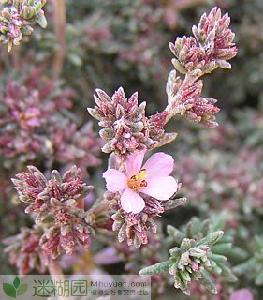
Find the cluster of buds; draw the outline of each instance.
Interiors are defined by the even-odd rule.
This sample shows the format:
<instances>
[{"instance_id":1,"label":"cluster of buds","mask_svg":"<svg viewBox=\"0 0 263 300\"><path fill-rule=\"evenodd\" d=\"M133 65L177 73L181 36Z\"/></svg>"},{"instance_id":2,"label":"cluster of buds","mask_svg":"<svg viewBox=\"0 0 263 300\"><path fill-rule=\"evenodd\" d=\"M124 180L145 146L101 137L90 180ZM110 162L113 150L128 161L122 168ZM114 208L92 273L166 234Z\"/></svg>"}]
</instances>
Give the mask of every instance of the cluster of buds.
<instances>
[{"instance_id":1,"label":"cluster of buds","mask_svg":"<svg viewBox=\"0 0 263 300\"><path fill-rule=\"evenodd\" d=\"M12 51L11 50L13 45L19 45L23 37L31 35L33 31L32 24L37 24L44 28L48 25L42 8L46 4L46 0L1 0L0 23L0 41L8 45L8 52Z\"/></svg>"},{"instance_id":2,"label":"cluster of buds","mask_svg":"<svg viewBox=\"0 0 263 300\"><path fill-rule=\"evenodd\" d=\"M181 205L185 204L186 200L185 198L173 199L164 202L160 202L152 197L145 195L142 197L145 202L145 206L141 212L137 214L129 213L125 212L121 206L119 199L119 195L106 193L107 200L109 200L112 208L115 213L110 217L113 219L112 230L118 234L118 241L121 243L125 241L128 246L134 246L135 248L139 248L144 245L148 245L151 234L157 234L157 227L156 218L161 216L164 212Z\"/></svg>"},{"instance_id":3,"label":"cluster of buds","mask_svg":"<svg viewBox=\"0 0 263 300\"><path fill-rule=\"evenodd\" d=\"M48 259L44 252L40 249L39 242L42 230L36 226L32 229L26 228L22 228L20 233L14 236L6 238L3 242L6 246L5 251L8 255L9 260L10 264L15 265L18 270L20 275L24 275L28 273L32 270L37 270L40 274L44 273L47 269Z\"/></svg>"},{"instance_id":4,"label":"cluster of buds","mask_svg":"<svg viewBox=\"0 0 263 300\"><path fill-rule=\"evenodd\" d=\"M9 81L5 90L0 104L1 110L0 114L1 118L0 141L1 148L0 153L6 158L5 163L11 165L15 162L16 164L35 160L39 157L43 157L49 161L55 161L69 165L75 164L84 170L90 166L97 166L100 162L97 156L101 141L97 138L90 122L85 124L79 129L73 114L70 114L70 109L73 105L73 97L75 93L70 89L62 89L59 85L46 78L43 77L39 69L35 69L27 76L19 81Z\"/></svg>"},{"instance_id":5,"label":"cluster of buds","mask_svg":"<svg viewBox=\"0 0 263 300\"><path fill-rule=\"evenodd\" d=\"M95 109L88 109L90 114L99 120L99 125L104 128L100 130L99 134L106 143L102 149L103 152L108 153L114 152L120 155L124 155L128 153L132 153L138 150L142 150L150 147L153 143L149 135L149 130L147 122L147 118L145 115L145 107L147 103L143 102L138 106L138 93L133 94L130 98L127 99L123 88L119 88L112 97L108 96L104 91L97 89L95 97L96 106Z\"/></svg>"},{"instance_id":6,"label":"cluster of buds","mask_svg":"<svg viewBox=\"0 0 263 300\"><path fill-rule=\"evenodd\" d=\"M165 133L164 128L166 124L166 119L167 113L165 112L153 115L149 118L145 116L146 101L138 104L138 93L135 93L127 99L124 90L122 87L116 91L112 97L108 96L105 92L99 89L96 90L95 101L97 106L94 109L88 108L89 113L99 121L99 126L103 127L99 133L101 137L106 143L102 149L103 152L108 153L112 152L120 156L124 157L137 151L154 148L162 144L171 142L176 137L176 133Z\"/></svg>"},{"instance_id":7,"label":"cluster of buds","mask_svg":"<svg viewBox=\"0 0 263 300\"><path fill-rule=\"evenodd\" d=\"M164 213L164 206L158 201L151 197L144 197L145 205L144 209L138 214L126 213L118 204L118 207L114 207L115 212L111 217L113 220L112 230L118 233L118 239L120 243L126 241L128 246L134 245L137 249L142 245L148 244L149 236L149 232L156 233L157 231L157 226L154 219ZM115 200L116 202L120 202Z\"/></svg>"},{"instance_id":8,"label":"cluster of buds","mask_svg":"<svg viewBox=\"0 0 263 300\"><path fill-rule=\"evenodd\" d=\"M62 176L57 171L53 171L49 181L36 167L29 166L27 172L17 174L17 178L12 180L18 192L20 200L26 204L25 212L31 215L42 232L37 241L37 249L43 253L48 260L56 259L60 255L65 254L71 254L77 249L89 246L90 236L93 231L88 213L83 210L81 203L85 196L90 189L81 179L81 170L74 166ZM7 252L11 255L8 247Z\"/></svg>"},{"instance_id":9,"label":"cluster of buds","mask_svg":"<svg viewBox=\"0 0 263 300\"><path fill-rule=\"evenodd\" d=\"M147 117L145 113L146 102L142 102L139 106L137 92L127 99L124 92L123 88L119 88L111 97L101 90L96 89L95 101L97 106L93 109L89 108L89 112L99 121L99 125L104 128L100 131L100 135L106 143L102 150L107 153L114 153L121 156L125 156L144 149L151 149L173 141L176 137L176 133L165 133L165 126L172 117L178 115L182 115L191 120L198 123L202 123L208 127L216 127L215 116L219 111L219 108L215 106L216 99L210 98L205 98L201 96L203 83L200 77L218 67L231 67L226 61L230 59L236 55L237 50L232 42L234 35L229 28L230 18L226 15L222 17L220 9L214 8L208 16L203 15L198 25L193 27L195 38L187 38L177 39L175 44L170 43L170 48L177 58L172 60L175 69L170 72L167 85L168 103L166 108L163 112ZM184 75L183 79L177 75L175 68ZM187 46L192 47L193 42L196 45L195 50L188 50ZM186 61L185 55L190 54L190 58ZM199 61L196 62L188 61L191 58Z\"/></svg>"},{"instance_id":10,"label":"cluster of buds","mask_svg":"<svg viewBox=\"0 0 263 300\"><path fill-rule=\"evenodd\" d=\"M49 207L49 212L42 217L42 222L47 222L49 227L46 231L41 237L39 244L48 257L55 259L62 254L73 254L76 249L87 248L90 243L90 236L93 232L93 229L88 222L90 218L88 218L83 210L69 204L70 203L61 204L59 200L52 199L51 203Z\"/></svg>"},{"instance_id":11,"label":"cluster of buds","mask_svg":"<svg viewBox=\"0 0 263 300\"><path fill-rule=\"evenodd\" d=\"M188 119L195 122L204 124L204 126L212 128L217 126L217 123L215 121L215 115L221 110L214 105L217 100L213 98L205 98L201 97L201 93L203 85L202 80L197 79L199 78L198 73L190 73L186 74L183 80L178 76L176 76L176 70L172 70L169 75L167 85L168 105L166 109L167 112L172 115L183 115Z\"/></svg>"},{"instance_id":12,"label":"cluster of buds","mask_svg":"<svg viewBox=\"0 0 263 300\"><path fill-rule=\"evenodd\" d=\"M172 59L172 63L175 69L171 71L168 79L167 90L169 104L166 110L170 116L183 115L188 118L197 123L201 122L208 127L216 127L215 116L219 111L219 108L214 105L216 100L212 98L205 98L201 97L201 93L203 84L199 78L217 68L231 68L231 66L227 61L234 57L237 53L237 49L233 41L235 34L229 29L230 19L226 13L223 17L219 8L213 8L209 14L204 13L201 18L197 26L193 26L193 31L194 37L187 37L177 38L174 44L170 43L170 49L176 58ZM184 75L184 79L176 75L176 70Z\"/></svg>"},{"instance_id":13,"label":"cluster of buds","mask_svg":"<svg viewBox=\"0 0 263 300\"><path fill-rule=\"evenodd\" d=\"M224 232L220 230L214 231L215 225L219 220L215 220L211 221L207 220L203 222L196 218L193 218L181 231L169 225L167 229L168 232L168 236L164 245L169 247L172 246L169 250L169 260L164 262L154 264L144 268L140 272L141 275L147 275L163 273L167 273L173 276L174 282L174 287L181 290L188 295L190 294L190 287L192 282L197 281L213 294L217 293L216 285L213 283L212 276L221 276L227 281L231 282L237 280L227 265L227 259L225 255L231 247L231 243L229 244L231 240L229 236L223 236Z\"/></svg>"},{"instance_id":14,"label":"cluster of buds","mask_svg":"<svg viewBox=\"0 0 263 300\"><path fill-rule=\"evenodd\" d=\"M206 269L210 269L212 264L211 260L211 251L208 245L197 245L196 241L192 239L184 238L180 246L180 248L176 247L169 250L170 257L169 262L169 274L173 276L174 280L174 287L181 290L189 295L188 286L190 282L201 278L206 277L205 272ZM217 293L213 288L210 292ZM219 233L223 235L223 232Z\"/></svg>"},{"instance_id":15,"label":"cluster of buds","mask_svg":"<svg viewBox=\"0 0 263 300\"><path fill-rule=\"evenodd\" d=\"M237 53L237 49L233 41L235 34L229 29L230 19L226 13L223 17L220 8L213 8L209 14L204 13L201 17L198 25L194 25L192 29L194 37L187 37L177 38L174 44L170 42L170 49L176 58L172 60L174 67L183 74L196 70L200 70L201 74L209 73L217 67L224 68L230 68L231 66L227 61L234 57Z\"/></svg>"}]
</instances>

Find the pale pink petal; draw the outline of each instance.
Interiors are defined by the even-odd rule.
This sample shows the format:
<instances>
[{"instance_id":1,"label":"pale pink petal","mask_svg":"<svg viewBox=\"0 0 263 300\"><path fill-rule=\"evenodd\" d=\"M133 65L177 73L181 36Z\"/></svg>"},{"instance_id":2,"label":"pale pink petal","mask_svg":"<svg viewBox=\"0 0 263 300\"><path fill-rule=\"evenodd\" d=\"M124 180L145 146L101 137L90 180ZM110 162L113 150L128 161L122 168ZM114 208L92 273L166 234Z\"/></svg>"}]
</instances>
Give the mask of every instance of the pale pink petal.
<instances>
[{"instance_id":1,"label":"pale pink petal","mask_svg":"<svg viewBox=\"0 0 263 300\"><path fill-rule=\"evenodd\" d=\"M96 264L112 264L122 262L123 260L115 248L107 247L108 248L104 248L95 254L94 253L93 259Z\"/></svg>"},{"instance_id":2,"label":"pale pink petal","mask_svg":"<svg viewBox=\"0 0 263 300\"><path fill-rule=\"evenodd\" d=\"M103 173L103 177L105 178L106 182L106 186L109 191L114 192L121 191L127 187L127 178L124 173L114 169L110 169Z\"/></svg>"},{"instance_id":3,"label":"pale pink petal","mask_svg":"<svg viewBox=\"0 0 263 300\"><path fill-rule=\"evenodd\" d=\"M163 201L168 200L177 190L178 183L177 182L173 177L169 176L163 176L161 177L155 177L149 178L151 179L147 181L147 187L140 189L140 192L142 192L153 197L158 200Z\"/></svg>"},{"instance_id":4,"label":"pale pink petal","mask_svg":"<svg viewBox=\"0 0 263 300\"><path fill-rule=\"evenodd\" d=\"M124 192L121 197L121 203L122 207L127 213L131 212L136 214L143 210L145 204L144 200L140 197L138 193L133 191L132 190L127 188Z\"/></svg>"},{"instance_id":5,"label":"pale pink petal","mask_svg":"<svg viewBox=\"0 0 263 300\"><path fill-rule=\"evenodd\" d=\"M168 176L173 170L174 164L174 160L171 156L161 152L152 155L146 162L143 166L142 169L146 169L147 178L148 177L152 177L159 176L157 177L164 176Z\"/></svg>"},{"instance_id":6,"label":"pale pink petal","mask_svg":"<svg viewBox=\"0 0 263 300\"><path fill-rule=\"evenodd\" d=\"M137 174L140 170L142 164L143 158L145 154L145 151L139 151L135 153L128 156L125 162L125 168L126 174L129 178L130 177L133 175Z\"/></svg>"},{"instance_id":7,"label":"pale pink petal","mask_svg":"<svg viewBox=\"0 0 263 300\"><path fill-rule=\"evenodd\" d=\"M239 289L241 290L236 290L236 291L232 293L229 300L253 300L254 298L254 297L250 290L248 289Z\"/></svg>"}]
</instances>

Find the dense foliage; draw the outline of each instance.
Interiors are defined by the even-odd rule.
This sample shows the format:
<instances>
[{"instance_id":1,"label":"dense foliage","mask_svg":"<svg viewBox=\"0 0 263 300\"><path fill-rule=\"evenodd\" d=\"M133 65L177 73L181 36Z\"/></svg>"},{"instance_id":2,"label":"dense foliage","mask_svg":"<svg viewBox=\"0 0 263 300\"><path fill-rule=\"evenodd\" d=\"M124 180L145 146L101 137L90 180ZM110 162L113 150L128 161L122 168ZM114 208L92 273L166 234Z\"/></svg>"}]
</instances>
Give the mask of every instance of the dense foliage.
<instances>
[{"instance_id":1,"label":"dense foliage","mask_svg":"<svg viewBox=\"0 0 263 300\"><path fill-rule=\"evenodd\" d=\"M109 274L152 274L152 295L158 299L190 299L206 299L219 300L262 299L263 295L263 132L263 64L263 5L261 0L243 1L170 0L166 1L145 0L85 1L2 0L0 4L0 70L2 77L0 85L0 262L2 274L52 274L51 263L67 274L81 273L86 274L99 270Z\"/></svg>"}]
</instances>

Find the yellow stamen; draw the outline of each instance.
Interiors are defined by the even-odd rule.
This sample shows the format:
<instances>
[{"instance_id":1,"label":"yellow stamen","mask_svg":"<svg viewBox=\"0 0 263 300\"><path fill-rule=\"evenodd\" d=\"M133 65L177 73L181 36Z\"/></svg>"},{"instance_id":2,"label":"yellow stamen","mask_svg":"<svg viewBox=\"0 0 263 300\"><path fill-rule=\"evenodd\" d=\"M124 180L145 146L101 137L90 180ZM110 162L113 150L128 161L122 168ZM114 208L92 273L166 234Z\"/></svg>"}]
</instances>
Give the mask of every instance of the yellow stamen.
<instances>
[{"instance_id":1,"label":"yellow stamen","mask_svg":"<svg viewBox=\"0 0 263 300\"><path fill-rule=\"evenodd\" d=\"M139 189L147 186L147 183L145 179L146 177L146 170L142 169L143 170L140 170L138 174L131 176L129 180L128 178L127 185L128 187L133 190L139 190Z\"/></svg>"}]
</instances>

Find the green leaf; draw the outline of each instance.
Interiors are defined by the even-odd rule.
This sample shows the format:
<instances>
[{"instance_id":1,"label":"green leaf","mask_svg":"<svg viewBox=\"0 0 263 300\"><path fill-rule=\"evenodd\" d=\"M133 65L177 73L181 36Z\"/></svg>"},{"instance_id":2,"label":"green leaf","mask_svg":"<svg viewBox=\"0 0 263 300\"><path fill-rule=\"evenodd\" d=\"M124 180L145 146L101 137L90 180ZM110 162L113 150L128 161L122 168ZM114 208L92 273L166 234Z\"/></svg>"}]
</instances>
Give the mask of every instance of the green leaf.
<instances>
[{"instance_id":1,"label":"green leaf","mask_svg":"<svg viewBox=\"0 0 263 300\"><path fill-rule=\"evenodd\" d=\"M7 296L8 295L9 297L16 298L16 290L13 285L12 285L8 283L3 283L3 289Z\"/></svg>"},{"instance_id":2,"label":"green leaf","mask_svg":"<svg viewBox=\"0 0 263 300\"><path fill-rule=\"evenodd\" d=\"M196 247L195 246L196 243L194 239L192 239L184 238L181 244L181 247L180 247L182 251L185 251L192 247Z\"/></svg>"},{"instance_id":3,"label":"green leaf","mask_svg":"<svg viewBox=\"0 0 263 300\"><path fill-rule=\"evenodd\" d=\"M185 283L191 282L191 278L188 272L186 271L181 271L180 274L182 278Z\"/></svg>"},{"instance_id":4,"label":"green leaf","mask_svg":"<svg viewBox=\"0 0 263 300\"><path fill-rule=\"evenodd\" d=\"M20 281L19 277L16 276L14 280L13 279L13 284L16 289L20 286Z\"/></svg>"},{"instance_id":5,"label":"green leaf","mask_svg":"<svg viewBox=\"0 0 263 300\"><path fill-rule=\"evenodd\" d=\"M224 233L223 231L216 231L218 232L214 232L209 234L204 238L199 241L197 245L206 245L211 246L215 244L223 237Z\"/></svg>"},{"instance_id":6,"label":"green leaf","mask_svg":"<svg viewBox=\"0 0 263 300\"><path fill-rule=\"evenodd\" d=\"M222 271L221 267L217 265L214 261L211 260L212 272L216 274L217 275L221 275Z\"/></svg>"},{"instance_id":7,"label":"green leaf","mask_svg":"<svg viewBox=\"0 0 263 300\"><path fill-rule=\"evenodd\" d=\"M243 261L248 258L248 254L245 250L238 247L233 247L230 249L228 249L224 251L224 253L229 259L240 262L241 261ZM213 250L214 252L214 247Z\"/></svg>"},{"instance_id":8,"label":"green leaf","mask_svg":"<svg viewBox=\"0 0 263 300\"><path fill-rule=\"evenodd\" d=\"M146 267L140 270L139 273L141 275L152 275L161 273L170 271L169 270L169 261L164 262L158 263L157 263L153 265Z\"/></svg>"},{"instance_id":9,"label":"green leaf","mask_svg":"<svg viewBox=\"0 0 263 300\"><path fill-rule=\"evenodd\" d=\"M169 249L169 252L170 256L176 257L181 254L181 252L180 248L176 247Z\"/></svg>"},{"instance_id":10,"label":"green leaf","mask_svg":"<svg viewBox=\"0 0 263 300\"><path fill-rule=\"evenodd\" d=\"M212 255L211 259L217 264L225 264L227 262L227 258L225 256L217 254L212 254Z\"/></svg>"},{"instance_id":11,"label":"green leaf","mask_svg":"<svg viewBox=\"0 0 263 300\"><path fill-rule=\"evenodd\" d=\"M257 275L256 280L256 285L263 285L263 272L261 272L261 273Z\"/></svg>"},{"instance_id":12,"label":"green leaf","mask_svg":"<svg viewBox=\"0 0 263 300\"><path fill-rule=\"evenodd\" d=\"M82 63L82 59L81 59L80 55L79 55L75 53L69 53L68 56L68 60L74 65L78 67L81 67Z\"/></svg>"},{"instance_id":13,"label":"green leaf","mask_svg":"<svg viewBox=\"0 0 263 300\"><path fill-rule=\"evenodd\" d=\"M233 273L231 269L227 266L222 264L218 265L222 268L222 275L225 280L229 282L236 282L238 279Z\"/></svg>"},{"instance_id":14,"label":"green leaf","mask_svg":"<svg viewBox=\"0 0 263 300\"><path fill-rule=\"evenodd\" d=\"M177 243L178 245L181 244L182 241L184 237L183 233L179 231L179 230L174 227L170 225L168 225L167 228L167 230L169 237L170 240Z\"/></svg>"},{"instance_id":15,"label":"green leaf","mask_svg":"<svg viewBox=\"0 0 263 300\"><path fill-rule=\"evenodd\" d=\"M186 72L185 68L183 66L177 59L173 58L172 61L172 63L175 69L179 71L180 73L185 74Z\"/></svg>"},{"instance_id":16,"label":"green leaf","mask_svg":"<svg viewBox=\"0 0 263 300\"><path fill-rule=\"evenodd\" d=\"M43 13L39 13L36 17L36 22L40 27L45 28L47 27L47 21Z\"/></svg>"},{"instance_id":17,"label":"green leaf","mask_svg":"<svg viewBox=\"0 0 263 300\"><path fill-rule=\"evenodd\" d=\"M176 228L171 225L168 225L167 228L167 232L169 236L173 237L177 235L178 231Z\"/></svg>"},{"instance_id":18,"label":"green leaf","mask_svg":"<svg viewBox=\"0 0 263 300\"><path fill-rule=\"evenodd\" d=\"M256 236L255 241L256 239L256 247L259 252L262 248L263 250L263 238L259 236Z\"/></svg>"},{"instance_id":19,"label":"green leaf","mask_svg":"<svg viewBox=\"0 0 263 300\"><path fill-rule=\"evenodd\" d=\"M188 222L185 229L187 236L187 237L191 237L191 238L195 236L198 233L202 231L200 227L201 227L201 224L199 219L195 217L193 217L190 222Z\"/></svg>"},{"instance_id":20,"label":"green leaf","mask_svg":"<svg viewBox=\"0 0 263 300\"><path fill-rule=\"evenodd\" d=\"M225 226L227 218L227 214L225 213L221 213L223 214L215 215L214 215L212 219L213 221L211 225L211 226L210 230L213 231L223 230Z\"/></svg>"},{"instance_id":21,"label":"green leaf","mask_svg":"<svg viewBox=\"0 0 263 300\"><path fill-rule=\"evenodd\" d=\"M206 270L201 270L201 272L200 272L202 276L200 279L200 282L204 285L207 290L213 294L217 294L217 290L215 285L212 280L209 274Z\"/></svg>"},{"instance_id":22,"label":"green leaf","mask_svg":"<svg viewBox=\"0 0 263 300\"><path fill-rule=\"evenodd\" d=\"M21 295L25 293L26 293L28 287L27 284L23 283L22 283L18 289L17 291L17 295Z\"/></svg>"},{"instance_id":23,"label":"green leaf","mask_svg":"<svg viewBox=\"0 0 263 300\"><path fill-rule=\"evenodd\" d=\"M231 249L232 245L231 243L222 243L218 244L214 246L213 247L212 249L213 253L222 254L224 254L227 249Z\"/></svg>"},{"instance_id":24,"label":"green leaf","mask_svg":"<svg viewBox=\"0 0 263 300\"><path fill-rule=\"evenodd\" d=\"M248 274L254 274L252 273L256 271L255 270L257 265L255 258L251 258L251 259L234 267L233 270L237 275Z\"/></svg>"},{"instance_id":25,"label":"green leaf","mask_svg":"<svg viewBox=\"0 0 263 300\"><path fill-rule=\"evenodd\" d=\"M233 233L232 235L231 230L228 230L223 236L220 241L220 243L233 243Z\"/></svg>"}]
</instances>

